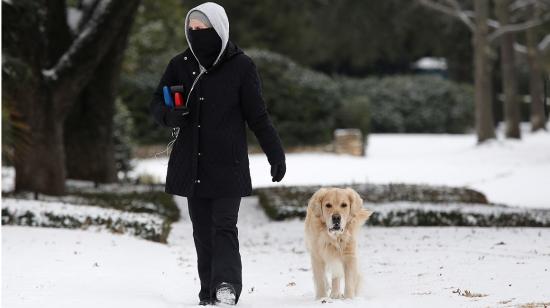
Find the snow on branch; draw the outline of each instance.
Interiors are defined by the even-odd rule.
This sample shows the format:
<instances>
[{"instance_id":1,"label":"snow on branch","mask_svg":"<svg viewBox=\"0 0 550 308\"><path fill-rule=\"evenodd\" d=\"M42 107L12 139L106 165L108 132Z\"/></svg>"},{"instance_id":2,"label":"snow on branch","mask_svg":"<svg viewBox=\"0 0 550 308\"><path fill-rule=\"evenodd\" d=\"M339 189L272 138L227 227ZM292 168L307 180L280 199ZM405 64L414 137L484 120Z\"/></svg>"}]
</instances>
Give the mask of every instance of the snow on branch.
<instances>
[{"instance_id":1,"label":"snow on branch","mask_svg":"<svg viewBox=\"0 0 550 308\"><path fill-rule=\"evenodd\" d=\"M546 48L550 47L550 34L547 34L541 41L538 45L538 48L541 52L542 51L546 50Z\"/></svg>"},{"instance_id":2,"label":"snow on branch","mask_svg":"<svg viewBox=\"0 0 550 308\"><path fill-rule=\"evenodd\" d=\"M536 0L517 0L513 2L509 5L509 7L510 11L514 11L523 9L536 3L538 1Z\"/></svg>"},{"instance_id":3,"label":"snow on branch","mask_svg":"<svg viewBox=\"0 0 550 308\"><path fill-rule=\"evenodd\" d=\"M515 44L514 42L514 50L519 53L523 54L527 54L527 47L524 45L520 44L516 42Z\"/></svg>"},{"instance_id":4,"label":"snow on branch","mask_svg":"<svg viewBox=\"0 0 550 308\"><path fill-rule=\"evenodd\" d=\"M74 60L81 52L85 51L86 47L94 40L98 34L98 29L102 24L107 14L110 13L111 7L115 1L109 0L101 0L94 11L92 18L87 22L83 29L78 35L68 50L63 54L52 68L42 70L42 74L46 80L57 81L62 73L70 68L73 64Z\"/></svg>"},{"instance_id":5,"label":"snow on branch","mask_svg":"<svg viewBox=\"0 0 550 308\"><path fill-rule=\"evenodd\" d=\"M435 0L434 1L430 0L418 0L421 4L425 6L435 10L457 18L463 22L471 31L474 31L474 25L472 19L469 17L474 15L472 12L462 10L458 2L454 0L445 0L447 5L441 3Z\"/></svg>"},{"instance_id":6,"label":"snow on branch","mask_svg":"<svg viewBox=\"0 0 550 308\"><path fill-rule=\"evenodd\" d=\"M418 0L420 4L432 9L457 18L461 20L471 31L475 31L475 28L473 20L475 19L475 13L471 11L463 9L457 0L442 0L443 2L436 0ZM519 23L505 25L501 25L497 20L489 19L487 22L488 26L495 30L489 35L488 39L492 42L502 35L507 33L523 31L543 24L550 21L550 12L547 13L538 18ZM528 6L539 4L550 5L550 0L518 0L510 5L510 9L513 10L522 9ZM550 43L543 40L539 46L540 49L545 49Z\"/></svg>"},{"instance_id":7,"label":"snow on branch","mask_svg":"<svg viewBox=\"0 0 550 308\"><path fill-rule=\"evenodd\" d=\"M492 41L496 39L500 36L507 33L514 32L523 31L543 24L550 21L550 13L546 13L546 14L537 19L529 20L525 22L514 24L510 24L497 28L494 32L489 35L489 41Z\"/></svg>"}]
</instances>

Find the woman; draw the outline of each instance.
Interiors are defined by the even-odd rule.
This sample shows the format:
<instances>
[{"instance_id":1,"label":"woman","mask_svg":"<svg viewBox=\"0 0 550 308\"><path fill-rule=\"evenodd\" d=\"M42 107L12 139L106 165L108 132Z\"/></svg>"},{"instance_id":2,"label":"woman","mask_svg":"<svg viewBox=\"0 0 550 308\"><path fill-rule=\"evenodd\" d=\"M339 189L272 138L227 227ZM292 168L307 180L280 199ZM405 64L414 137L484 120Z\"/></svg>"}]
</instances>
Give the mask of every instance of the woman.
<instances>
[{"instance_id":1,"label":"woman","mask_svg":"<svg viewBox=\"0 0 550 308\"><path fill-rule=\"evenodd\" d=\"M185 33L189 48L172 59L168 65L153 96L150 109L157 123L167 127L179 128L179 133L169 158L165 190L168 193L187 197L190 218L193 226L193 234L198 260L198 271L201 283L199 295L200 305L222 302L228 304L236 304L242 289L241 263L236 224L241 197L252 194L245 127L246 123L254 133L267 157L271 167L272 181L280 182L286 172L285 155L279 137L272 124L262 98L260 80L254 63L242 50L229 40L229 23L224 8L217 4L208 2L189 10L185 20ZM187 108L174 110L164 107L162 86L183 85L183 94Z\"/></svg>"}]
</instances>

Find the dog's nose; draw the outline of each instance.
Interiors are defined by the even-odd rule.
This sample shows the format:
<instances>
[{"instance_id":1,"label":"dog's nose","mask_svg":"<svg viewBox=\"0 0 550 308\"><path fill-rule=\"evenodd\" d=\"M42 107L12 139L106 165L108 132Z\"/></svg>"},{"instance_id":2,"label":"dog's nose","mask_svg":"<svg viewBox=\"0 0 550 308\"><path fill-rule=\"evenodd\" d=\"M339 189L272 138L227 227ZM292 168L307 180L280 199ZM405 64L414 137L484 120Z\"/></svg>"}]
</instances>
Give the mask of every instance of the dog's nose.
<instances>
[{"instance_id":1,"label":"dog's nose","mask_svg":"<svg viewBox=\"0 0 550 308\"><path fill-rule=\"evenodd\" d=\"M334 214L332 217L333 223L338 224L339 224L341 220L341 216L338 214Z\"/></svg>"}]
</instances>

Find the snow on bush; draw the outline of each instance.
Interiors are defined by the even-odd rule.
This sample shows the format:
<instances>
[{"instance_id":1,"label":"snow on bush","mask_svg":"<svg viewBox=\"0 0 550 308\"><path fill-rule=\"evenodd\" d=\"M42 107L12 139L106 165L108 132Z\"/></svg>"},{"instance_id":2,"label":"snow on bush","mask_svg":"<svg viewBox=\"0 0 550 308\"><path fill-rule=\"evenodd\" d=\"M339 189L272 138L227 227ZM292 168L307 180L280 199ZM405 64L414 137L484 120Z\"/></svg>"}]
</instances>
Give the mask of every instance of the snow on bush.
<instances>
[{"instance_id":1,"label":"snow on bush","mask_svg":"<svg viewBox=\"0 0 550 308\"><path fill-rule=\"evenodd\" d=\"M543 210L509 207L501 205L497 205L453 203L444 205L429 203L396 202L394 203L376 204L368 203L364 205L374 212L367 223L370 225L393 226L467 226L490 227L550 227L550 210L546 209Z\"/></svg>"},{"instance_id":2,"label":"snow on bush","mask_svg":"<svg viewBox=\"0 0 550 308\"><path fill-rule=\"evenodd\" d=\"M97 227L106 229L116 233L122 233L136 236L145 239L158 242L166 242L170 227L168 223L161 217L157 215L145 213L133 213L111 209L107 209L93 206L77 205L66 203L29 200L21 200L9 198L2 200L2 225L15 225L49 227L74 229L79 228Z\"/></svg>"},{"instance_id":3,"label":"snow on bush","mask_svg":"<svg viewBox=\"0 0 550 308\"><path fill-rule=\"evenodd\" d=\"M340 187L351 187L359 193L365 202L373 202L377 203L386 202L405 201L435 203L467 203L488 204L487 198L480 192L467 188L439 186L416 185L406 184L351 184ZM272 219L279 220L291 217L305 217L305 207L312 194L323 186L284 186L280 187L259 188L254 191L259 197L260 203L267 213Z\"/></svg>"},{"instance_id":4,"label":"snow on bush","mask_svg":"<svg viewBox=\"0 0 550 308\"><path fill-rule=\"evenodd\" d=\"M375 211L367 223L371 225L392 226L519 226L550 227L550 210L541 210L516 208L500 205L488 204L486 197L481 193L471 189L458 187L394 184L383 185L371 184L354 184L342 186L354 188L362 197L366 203L366 207ZM261 205L269 217L275 220L282 220L295 217L304 218L309 197L322 186L294 186L287 187L260 188L255 190Z\"/></svg>"}]
</instances>

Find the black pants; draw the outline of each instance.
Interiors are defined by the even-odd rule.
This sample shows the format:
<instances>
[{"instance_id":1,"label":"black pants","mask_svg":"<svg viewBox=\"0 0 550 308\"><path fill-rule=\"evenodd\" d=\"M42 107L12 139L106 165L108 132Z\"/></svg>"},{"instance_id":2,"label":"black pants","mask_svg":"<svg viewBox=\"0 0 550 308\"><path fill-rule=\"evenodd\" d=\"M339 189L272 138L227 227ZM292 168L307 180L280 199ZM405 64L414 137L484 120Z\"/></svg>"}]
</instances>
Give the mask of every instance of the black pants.
<instances>
[{"instance_id":1,"label":"black pants","mask_svg":"<svg viewBox=\"0 0 550 308\"><path fill-rule=\"evenodd\" d=\"M214 199L208 198L188 197L188 209L193 228L193 237L197 254L198 272L201 283L201 289L199 293L199 299L215 299L215 288L222 282L231 283L235 289L237 302L242 288L242 268L239 250L237 223L239 207L241 198L220 198Z\"/></svg>"}]
</instances>

